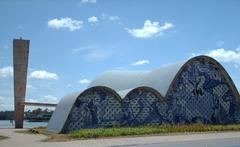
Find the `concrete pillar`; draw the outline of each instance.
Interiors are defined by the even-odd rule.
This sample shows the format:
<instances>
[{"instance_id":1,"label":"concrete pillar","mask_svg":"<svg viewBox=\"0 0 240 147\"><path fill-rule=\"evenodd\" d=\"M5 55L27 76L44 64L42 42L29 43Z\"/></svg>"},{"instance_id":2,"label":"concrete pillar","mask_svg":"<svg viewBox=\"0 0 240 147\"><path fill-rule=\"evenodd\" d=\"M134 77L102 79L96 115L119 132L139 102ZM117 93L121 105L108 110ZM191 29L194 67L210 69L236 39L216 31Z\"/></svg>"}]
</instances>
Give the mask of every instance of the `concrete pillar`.
<instances>
[{"instance_id":1,"label":"concrete pillar","mask_svg":"<svg viewBox=\"0 0 240 147\"><path fill-rule=\"evenodd\" d=\"M15 39L13 41L13 53L14 73L14 99L15 119L15 128L23 128L24 112L24 106L26 89L27 73L28 62L29 46L30 41L29 40Z\"/></svg>"}]
</instances>

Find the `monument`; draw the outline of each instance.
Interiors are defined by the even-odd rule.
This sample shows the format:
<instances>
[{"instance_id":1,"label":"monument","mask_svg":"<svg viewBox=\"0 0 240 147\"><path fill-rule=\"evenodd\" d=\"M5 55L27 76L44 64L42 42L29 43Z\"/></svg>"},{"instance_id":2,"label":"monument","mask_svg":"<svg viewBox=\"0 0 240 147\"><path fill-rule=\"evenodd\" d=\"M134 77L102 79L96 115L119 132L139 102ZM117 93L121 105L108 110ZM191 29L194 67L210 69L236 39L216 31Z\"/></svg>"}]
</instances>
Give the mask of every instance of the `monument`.
<instances>
[{"instance_id":1,"label":"monument","mask_svg":"<svg viewBox=\"0 0 240 147\"><path fill-rule=\"evenodd\" d=\"M14 74L14 97L15 123L15 128L23 128L24 112L24 106L26 89L27 75L28 59L29 49L29 45L30 41L28 40L24 40L21 38L19 39L14 39L13 42L13 54Z\"/></svg>"}]
</instances>

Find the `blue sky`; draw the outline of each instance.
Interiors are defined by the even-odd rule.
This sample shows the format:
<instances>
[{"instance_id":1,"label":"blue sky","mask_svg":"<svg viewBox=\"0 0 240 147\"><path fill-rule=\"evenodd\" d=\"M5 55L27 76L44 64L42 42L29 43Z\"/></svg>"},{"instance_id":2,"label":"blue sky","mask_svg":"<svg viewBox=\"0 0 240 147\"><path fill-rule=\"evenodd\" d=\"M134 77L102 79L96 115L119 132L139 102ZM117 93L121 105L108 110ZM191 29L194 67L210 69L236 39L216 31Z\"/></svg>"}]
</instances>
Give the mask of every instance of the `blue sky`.
<instances>
[{"instance_id":1,"label":"blue sky","mask_svg":"<svg viewBox=\"0 0 240 147\"><path fill-rule=\"evenodd\" d=\"M124 70L151 70L162 66L168 64L189 59L192 55L204 54L212 56L220 62L230 74L238 89L240 89L240 28L240 8L239 10L240 1L236 0L206 0L199 1L181 0L140 0L84 0L60 1L54 0L50 1L44 0L40 1L34 0L2 0L0 3L0 20L1 18L0 28L0 110L13 110L12 49L12 39L22 37L30 40L30 49L27 91L26 100L34 102L56 102L66 94L72 92L82 90L87 87L88 83L92 80L99 74L107 70L117 69Z\"/></svg>"}]
</instances>

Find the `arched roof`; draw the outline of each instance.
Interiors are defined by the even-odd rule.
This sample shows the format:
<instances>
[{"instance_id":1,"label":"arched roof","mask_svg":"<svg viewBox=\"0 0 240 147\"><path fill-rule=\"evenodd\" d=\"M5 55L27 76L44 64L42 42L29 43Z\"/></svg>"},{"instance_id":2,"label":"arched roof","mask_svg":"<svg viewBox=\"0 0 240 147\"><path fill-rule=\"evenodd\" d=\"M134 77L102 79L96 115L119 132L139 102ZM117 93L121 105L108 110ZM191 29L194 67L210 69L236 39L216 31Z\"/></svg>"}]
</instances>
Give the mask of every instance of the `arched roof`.
<instances>
[{"instance_id":1,"label":"arched roof","mask_svg":"<svg viewBox=\"0 0 240 147\"><path fill-rule=\"evenodd\" d=\"M121 96L122 98L131 90L137 87L145 86L153 88L157 90L158 90L158 92L164 96L165 96L171 82L174 78L176 74L180 69L185 62L179 62L179 63L167 65L155 70L149 71L108 71L96 77L89 85L89 87L96 86L106 86L111 88L118 92Z\"/></svg>"},{"instance_id":2,"label":"arched roof","mask_svg":"<svg viewBox=\"0 0 240 147\"><path fill-rule=\"evenodd\" d=\"M198 56L197 56L190 59L182 65L182 66L176 74L174 78L171 82L169 86L168 90L166 94L166 96L171 92L172 92L173 85L177 79L178 79L181 74L183 70L187 65L191 64L195 61L202 60L208 61L212 64L219 70L220 74L222 74L227 82L228 85L234 94L234 98L235 97L237 101L240 101L240 97L237 89L234 83L229 75L222 65L217 61L214 59L208 56L202 55Z\"/></svg>"},{"instance_id":3,"label":"arched roof","mask_svg":"<svg viewBox=\"0 0 240 147\"><path fill-rule=\"evenodd\" d=\"M79 97L86 93L87 92L91 91L92 89L94 91L96 89L103 89L111 93L115 96L118 101L121 101L122 100L121 97L116 91L109 87L103 86L93 86L95 87L91 87L83 91L79 96Z\"/></svg>"},{"instance_id":4,"label":"arched roof","mask_svg":"<svg viewBox=\"0 0 240 147\"><path fill-rule=\"evenodd\" d=\"M120 90L122 91L117 91L117 92L121 97L123 100L127 94L135 88L129 88L131 89Z\"/></svg>"},{"instance_id":5,"label":"arched roof","mask_svg":"<svg viewBox=\"0 0 240 147\"><path fill-rule=\"evenodd\" d=\"M98 89L103 89L115 95L117 100L120 101L121 101L121 97L115 91L110 88L103 86L96 86L87 89L83 91L70 94L67 95L62 98L58 104L49 122L47 127L49 131L57 133L60 133L62 130L65 124L68 117L71 112L75 102L76 102L77 98L81 97L81 96L87 92Z\"/></svg>"},{"instance_id":6,"label":"arched roof","mask_svg":"<svg viewBox=\"0 0 240 147\"><path fill-rule=\"evenodd\" d=\"M144 81L141 79L145 78L145 77L148 72L146 71L120 71L114 70L112 71L107 71L100 75L95 78L89 85L89 87L98 86L103 86L110 87L116 91L120 91L137 87L140 85L144 85Z\"/></svg>"},{"instance_id":7,"label":"arched roof","mask_svg":"<svg viewBox=\"0 0 240 147\"><path fill-rule=\"evenodd\" d=\"M75 92L77 93L72 93L65 96L61 99L56 108L49 122L47 127L49 131L57 133L59 133L61 132L64 125L71 110L71 109L81 92Z\"/></svg>"},{"instance_id":8,"label":"arched roof","mask_svg":"<svg viewBox=\"0 0 240 147\"><path fill-rule=\"evenodd\" d=\"M207 56L201 55L202 56L197 56L190 59L184 62L180 62L173 64L169 64L162 67L161 68L150 71L108 71L101 74L94 79L89 85L89 87L96 86L106 86L116 90L123 99L127 93L133 89L137 87L145 86L153 88L157 90L161 95L165 97L171 90L171 88L176 79L187 64L189 64L193 63L193 61L202 59L203 60L208 60L218 68L219 68L221 72L225 77L228 82L229 85L236 95L238 97L238 92L233 82L230 77L222 66L222 65L212 58Z\"/></svg>"},{"instance_id":9,"label":"arched roof","mask_svg":"<svg viewBox=\"0 0 240 147\"><path fill-rule=\"evenodd\" d=\"M139 87L132 89L129 91L128 92L124 97L123 101L129 94L132 94L130 93L135 92L137 90L141 89L142 90L146 90L153 93L161 100L163 100L164 99L160 93L155 89L150 87L144 86L140 86L142 87Z\"/></svg>"}]
</instances>

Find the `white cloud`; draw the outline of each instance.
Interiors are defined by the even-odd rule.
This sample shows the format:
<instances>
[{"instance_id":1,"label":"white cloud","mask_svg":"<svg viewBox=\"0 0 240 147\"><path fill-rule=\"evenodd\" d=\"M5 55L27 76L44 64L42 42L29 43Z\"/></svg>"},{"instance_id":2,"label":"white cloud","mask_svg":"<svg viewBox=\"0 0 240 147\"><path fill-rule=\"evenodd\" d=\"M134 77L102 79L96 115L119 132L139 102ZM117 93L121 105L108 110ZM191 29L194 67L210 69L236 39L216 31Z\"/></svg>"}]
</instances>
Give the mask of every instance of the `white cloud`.
<instances>
[{"instance_id":1,"label":"white cloud","mask_svg":"<svg viewBox=\"0 0 240 147\"><path fill-rule=\"evenodd\" d=\"M93 17L89 17L88 20L89 23L97 23L98 22L98 18L95 16L91 16Z\"/></svg>"},{"instance_id":2,"label":"white cloud","mask_svg":"<svg viewBox=\"0 0 240 147\"><path fill-rule=\"evenodd\" d=\"M36 103L58 103L59 101L60 100L56 97L51 95L47 95L45 96L40 99L28 99L25 101Z\"/></svg>"},{"instance_id":3,"label":"white cloud","mask_svg":"<svg viewBox=\"0 0 240 147\"><path fill-rule=\"evenodd\" d=\"M163 31L166 30L167 30L175 26L171 23L167 22L163 25L161 26L160 27L159 22L151 22L150 20L146 20L143 27L139 29L130 29L126 28L127 32L134 36L134 37L141 38L147 38L156 36L161 35L163 35Z\"/></svg>"},{"instance_id":4,"label":"white cloud","mask_svg":"<svg viewBox=\"0 0 240 147\"><path fill-rule=\"evenodd\" d=\"M12 110L13 108L13 99L9 97L1 96L0 97L0 111Z\"/></svg>"},{"instance_id":5,"label":"white cloud","mask_svg":"<svg viewBox=\"0 0 240 147\"><path fill-rule=\"evenodd\" d=\"M220 49L215 49L210 51L207 53L196 53L198 54L193 53L192 56L195 56L203 54L211 57L219 61L220 62L224 62L233 63L234 65L234 67L240 67L236 65L240 65L240 52L239 48L238 48L234 50L226 50L223 48L218 48Z\"/></svg>"},{"instance_id":6,"label":"white cloud","mask_svg":"<svg viewBox=\"0 0 240 147\"><path fill-rule=\"evenodd\" d=\"M1 102L4 101L5 98L2 96L0 96L0 100Z\"/></svg>"},{"instance_id":7,"label":"white cloud","mask_svg":"<svg viewBox=\"0 0 240 147\"><path fill-rule=\"evenodd\" d=\"M44 80L42 79L47 80L57 80L58 79L58 75L55 73L48 72L44 70L39 70L41 71L35 71L31 72L30 77L30 78L37 79L41 79Z\"/></svg>"},{"instance_id":8,"label":"white cloud","mask_svg":"<svg viewBox=\"0 0 240 147\"><path fill-rule=\"evenodd\" d=\"M57 29L66 28L70 30L70 31L74 31L82 28L83 26L83 21L79 20L74 20L68 17L64 17L66 18L59 18L61 19L56 18L48 21L48 27Z\"/></svg>"},{"instance_id":9,"label":"white cloud","mask_svg":"<svg viewBox=\"0 0 240 147\"><path fill-rule=\"evenodd\" d=\"M33 99L26 99L27 103L28 102L36 103L41 101L34 99Z\"/></svg>"},{"instance_id":10,"label":"white cloud","mask_svg":"<svg viewBox=\"0 0 240 147\"><path fill-rule=\"evenodd\" d=\"M115 21L120 20L120 17L118 16L113 16L106 14L103 13L103 15L102 13L100 18L103 20Z\"/></svg>"},{"instance_id":11,"label":"white cloud","mask_svg":"<svg viewBox=\"0 0 240 147\"><path fill-rule=\"evenodd\" d=\"M27 89L34 89L37 88L32 85L28 84L26 85Z\"/></svg>"},{"instance_id":12,"label":"white cloud","mask_svg":"<svg viewBox=\"0 0 240 147\"><path fill-rule=\"evenodd\" d=\"M59 101L57 97L51 95L47 95L45 96L44 97L44 102L51 103L58 103L58 101Z\"/></svg>"},{"instance_id":13,"label":"white cloud","mask_svg":"<svg viewBox=\"0 0 240 147\"><path fill-rule=\"evenodd\" d=\"M132 66L136 66L145 64L149 64L151 62L148 60L140 60L138 61L137 61L131 64Z\"/></svg>"},{"instance_id":14,"label":"white cloud","mask_svg":"<svg viewBox=\"0 0 240 147\"><path fill-rule=\"evenodd\" d=\"M117 16L109 16L109 20L113 21L121 19Z\"/></svg>"},{"instance_id":15,"label":"white cloud","mask_svg":"<svg viewBox=\"0 0 240 147\"><path fill-rule=\"evenodd\" d=\"M81 0L80 3L81 4L88 4L86 3L96 4L97 2L97 0Z\"/></svg>"},{"instance_id":16,"label":"white cloud","mask_svg":"<svg viewBox=\"0 0 240 147\"><path fill-rule=\"evenodd\" d=\"M96 50L91 50L87 53L84 55L86 59L105 59L109 56L109 52L108 54L105 50L99 49L94 49Z\"/></svg>"},{"instance_id":17,"label":"white cloud","mask_svg":"<svg viewBox=\"0 0 240 147\"><path fill-rule=\"evenodd\" d=\"M73 49L72 52L75 53L86 51L98 49L100 47L94 46L83 46L85 47L81 47Z\"/></svg>"},{"instance_id":18,"label":"white cloud","mask_svg":"<svg viewBox=\"0 0 240 147\"><path fill-rule=\"evenodd\" d=\"M6 78L7 77L13 76L13 67L11 66L8 66L0 68L0 77Z\"/></svg>"},{"instance_id":19,"label":"white cloud","mask_svg":"<svg viewBox=\"0 0 240 147\"><path fill-rule=\"evenodd\" d=\"M85 78L83 79L78 81L78 83L83 84L89 84L91 81Z\"/></svg>"},{"instance_id":20,"label":"white cloud","mask_svg":"<svg viewBox=\"0 0 240 147\"><path fill-rule=\"evenodd\" d=\"M219 49L213 50L208 53L207 55L216 59L220 61L227 62L232 62L239 63L240 65L240 51L228 50L223 49L225 48L221 48Z\"/></svg>"},{"instance_id":21,"label":"white cloud","mask_svg":"<svg viewBox=\"0 0 240 147\"><path fill-rule=\"evenodd\" d=\"M81 47L73 49L72 51L74 54L78 54L85 58L85 59L90 60L88 59L93 59L100 60L105 59L110 56L111 53L107 50L100 49L102 48L98 46L84 46L86 47Z\"/></svg>"}]
</instances>

